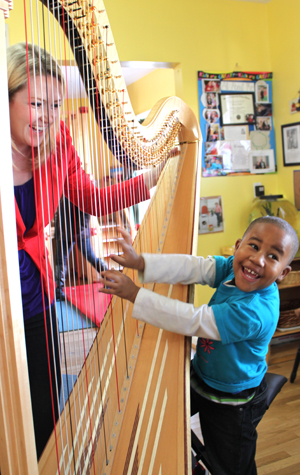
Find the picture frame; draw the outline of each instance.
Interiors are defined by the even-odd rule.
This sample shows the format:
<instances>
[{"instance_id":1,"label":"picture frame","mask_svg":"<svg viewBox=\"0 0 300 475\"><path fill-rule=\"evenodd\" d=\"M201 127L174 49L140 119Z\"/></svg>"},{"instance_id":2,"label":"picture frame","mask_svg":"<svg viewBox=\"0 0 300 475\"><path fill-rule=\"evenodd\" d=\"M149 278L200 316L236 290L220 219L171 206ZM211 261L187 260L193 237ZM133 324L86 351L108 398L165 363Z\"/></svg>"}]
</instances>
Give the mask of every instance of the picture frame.
<instances>
[{"instance_id":1,"label":"picture frame","mask_svg":"<svg viewBox=\"0 0 300 475\"><path fill-rule=\"evenodd\" d=\"M211 196L207 197L201 197L200 200L199 223L198 230L198 234L208 234L224 231L224 214L223 209L222 200L221 196Z\"/></svg>"},{"instance_id":2,"label":"picture frame","mask_svg":"<svg viewBox=\"0 0 300 475\"><path fill-rule=\"evenodd\" d=\"M300 208L300 170L294 170L293 179L294 177L294 198L295 206L299 212Z\"/></svg>"},{"instance_id":3,"label":"picture frame","mask_svg":"<svg viewBox=\"0 0 300 475\"><path fill-rule=\"evenodd\" d=\"M271 149L267 150L252 150L249 155L250 167L250 172L253 174L258 174L275 172L275 166L274 151Z\"/></svg>"},{"instance_id":4,"label":"picture frame","mask_svg":"<svg viewBox=\"0 0 300 475\"><path fill-rule=\"evenodd\" d=\"M220 92L220 81L216 79L203 79L203 90L205 93L216 92Z\"/></svg>"},{"instance_id":5,"label":"picture frame","mask_svg":"<svg viewBox=\"0 0 300 475\"><path fill-rule=\"evenodd\" d=\"M209 93L205 93L205 105L207 109L217 109L218 107L218 95L216 92L213 92Z\"/></svg>"},{"instance_id":6,"label":"picture frame","mask_svg":"<svg viewBox=\"0 0 300 475\"><path fill-rule=\"evenodd\" d=\"M282 137L283 157L283 162L284 166L295 166L300 165L300 121L295 123L287 124L281 126Z\"/></svg>"},{"instance_id":7,"label":"picture frame","mask_svg":"<svg viewBox=\"0 0 300 475\"><path fill-rule=\"evenodd\" d=\"M231 93L219 94L219 99L221 115L221 122L222 126L237 125L245 125L255 122L255 108L254 93L249 92L249 93L238 94L236 93Z\"/></svg>"},{"instance_id":8,"label":"picture frame","mask_svg":"<svg viewBox=\"0 0 300 475\"><path fill-rule=\"evenodd\" d=\"M256 92L256 102L259 103L269 103L269 88L268 84L264 81L257 81L257 82L255 86Z\"/></svg>"},{"instance_id":9,"label":"picture frame","mask_svg":"<svg viewBox=\"0 0 300 475\"><path fill-rule=\"evenodd\" d=\"M263 131L268 131L272 130L272 121L271 117L256 117L256 130Z\"/></svg>"},{"instance_id":10,"label":"picture frame","mask_svg":"<svg viewBox=\"0 0 300 475\"><path fill-rule=\"evenodd\" d=\"M203 112L203 116L206 122L211 123L216 123L219 121L220 115L220 111L217 109L204 109Z\"/></svg>"}]
</instances>

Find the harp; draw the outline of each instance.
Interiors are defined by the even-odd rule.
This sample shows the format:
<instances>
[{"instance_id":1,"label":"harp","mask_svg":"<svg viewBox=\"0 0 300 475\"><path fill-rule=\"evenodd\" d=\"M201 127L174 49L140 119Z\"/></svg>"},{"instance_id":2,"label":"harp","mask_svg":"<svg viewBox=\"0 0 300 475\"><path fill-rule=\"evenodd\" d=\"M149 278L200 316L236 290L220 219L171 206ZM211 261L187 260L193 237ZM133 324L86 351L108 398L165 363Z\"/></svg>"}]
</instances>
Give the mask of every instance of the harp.
<instances>
[{"instance_id":1,"label":"harp","mask_svg":"<svg viewBox=\"0 0 300 475\"><path fill-rule=\"evenodd\" d=\"M10 160L5 160L0 179L0 227L1 287L0 312L1 360L0 383L0 431L1 475L70 474L137 474L190 473L189 415L189 371L190 349L189 339L140 323L136 324L131 317L132 306L125 301L113 298L91 344L84 352L84 361L76 375L76 381L40 460L36 460L35 446L26 358L15 232L13 185ZM121 74L115 46L102 0L52 1L43 2L64 31L86 87L97 126L102 132L101 147L105 146L123 167L138 168L157 164L169 157L159 179L154 196L146 212L134 241L139 252L195 253L197 228L199 181L199 168L198 164L200 133L198 123L192 111L179 98L169 98L157 104L142 127L135 119ZM8 10L8 4L2 0L0 4L2 103L8 110L5 76L6 67L4 29L4 15ZM186 301L190 298L186 286L154 285L153 291ZM11 156L10 132L8 122L1 130L3 149L7 157ZM127 275L137 280L130 270ZM172 157L174 146L178 152ZM125 219L122 211L121 222Z\"/></svg>"}]
</instances>

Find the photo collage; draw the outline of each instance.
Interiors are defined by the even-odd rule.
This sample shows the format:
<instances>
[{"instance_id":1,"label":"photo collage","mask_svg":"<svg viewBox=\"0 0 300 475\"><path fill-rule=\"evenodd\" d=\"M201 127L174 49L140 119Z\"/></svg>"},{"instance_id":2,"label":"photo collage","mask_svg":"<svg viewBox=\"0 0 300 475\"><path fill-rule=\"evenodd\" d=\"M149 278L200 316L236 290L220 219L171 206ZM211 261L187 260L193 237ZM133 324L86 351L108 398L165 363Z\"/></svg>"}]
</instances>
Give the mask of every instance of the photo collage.
<instances>
[{"instance_id":1,"label":"photo collage","mask_svg":"<svg viewBox=\"0 0 300 475\"><path fill-rule=\"evenodd\" d=\"M273 124L272 90L271 73L233 73L221 75L198 71L200 123L203 140L203 176L225 176L229 174L267 173L276 172L275 157L275 140Z\"/></svg>"}]
</instances>

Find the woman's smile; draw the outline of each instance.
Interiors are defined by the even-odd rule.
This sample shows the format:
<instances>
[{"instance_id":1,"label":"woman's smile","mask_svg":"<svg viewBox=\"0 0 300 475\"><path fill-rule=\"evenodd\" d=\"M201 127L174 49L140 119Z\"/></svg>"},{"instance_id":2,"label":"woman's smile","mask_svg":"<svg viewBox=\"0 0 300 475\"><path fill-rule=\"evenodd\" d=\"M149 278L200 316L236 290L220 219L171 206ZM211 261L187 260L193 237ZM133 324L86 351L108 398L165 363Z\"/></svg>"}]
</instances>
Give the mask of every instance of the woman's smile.
<instances>
[{"instance_id":1,"label":"woman's smile","mask_svg":"<svg viewBox=\"0 0 300 475\"><path fill-rule=\"evenodd\" d=\"M18 151L22 153L26 156L30 156L31 152L31 147L38 147L42 142L48 130L52 127L55 120L58 120L61 101L60 93L58 89L54 86L50 76L47 77L43 76L35 79L31 78L28 85L16 92L10 102L10 112L11 134L15 145Z\"/></svg>"}]
</instances>

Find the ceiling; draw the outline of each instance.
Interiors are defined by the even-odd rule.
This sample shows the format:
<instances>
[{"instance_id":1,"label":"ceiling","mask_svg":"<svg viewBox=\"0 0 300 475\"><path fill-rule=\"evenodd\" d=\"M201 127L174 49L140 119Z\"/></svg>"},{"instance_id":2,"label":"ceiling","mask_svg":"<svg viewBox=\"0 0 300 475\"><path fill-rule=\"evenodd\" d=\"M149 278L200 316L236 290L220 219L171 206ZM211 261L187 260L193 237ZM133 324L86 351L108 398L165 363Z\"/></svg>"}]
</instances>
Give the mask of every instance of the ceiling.
<instances>
[{"instance_id":1,"label":"ceiling","mask_svg":"<svg viewBox=\"0 0 300 475\"><path fill-rule=\"evenodd\" d=\"M120 62L122 70L126 85L127 86L142 78L156 69L164 69L169 68L173 69L176 64L172 63L162 62L138 61L122 61Z\"/></svg>"},{"instance_id":2,"label":"ceiling","mask_svg":"<svg viewBox=\"0 0 300 475\"><path fill-rule=\"evenodd\" d=\"M261 3L265 4L270 2L272 0L234 0L237 1L244 1L248 2Z\"/></svg>"},{"instance_id":3,"label":"ceiling","mask_svg":"<svg viewBox=\"0 0 300 475\"><path fill-rule=\"evenodd\" d=\"M128 86L138 80L142 78L155 69L151 70L147 68L134 68L136 69L128 68L122 68L122 70L126 86Z\"/></svg>"},{"instance_id":4,"label":"ceiling","mask_svg":"<svg viewBox=\"0 0 300 475\"><path fill-rule=\"evenodd\" d=\"M163 68L174 68L175 64L171 63L143 62L142 61L136 62L133 61L129 62L121 62L122 72L125 80L126 86L128 86L138 80L150 73L156 69ZM67 85L67 89L69 97L85 97L86 93L77 67L72 65L64 66L66 65L61 65L64 77L65 77Z\"/></svg>"}]
</instances>

